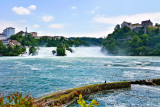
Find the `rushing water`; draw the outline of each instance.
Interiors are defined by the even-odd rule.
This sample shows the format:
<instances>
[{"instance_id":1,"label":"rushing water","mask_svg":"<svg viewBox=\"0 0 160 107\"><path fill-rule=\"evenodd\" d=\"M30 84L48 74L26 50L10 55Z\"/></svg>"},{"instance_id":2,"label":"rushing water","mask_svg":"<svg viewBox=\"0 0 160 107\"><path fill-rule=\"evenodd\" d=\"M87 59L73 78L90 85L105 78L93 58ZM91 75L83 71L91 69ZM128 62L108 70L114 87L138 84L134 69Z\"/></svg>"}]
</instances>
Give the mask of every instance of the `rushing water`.
<instances>
[{"instance_id":1,"label":"rushing water","mask_svg":"<svg viewBox=\"0 0 160 107\"><path fill-rule=\"evenodd\" d=\"M107 82L111 82L129 80L160 78L160 57L125 57L105 56L97 50L98 54L99 55L101 54L102 56L90 55L90 57L88 53L92 50L96 50L97 49L88 49L87 56L87 57L82 56L78 57L79 52L75 55L68 57L59 57L48 55L50 56L40 55L33 57L32 56L26 57L0 57L0 93L5 93L5 96L8 92L21 91L25 93L29 92L35 97L39 97L45 94L75 87L98 83L102 83L106 80ZM131 89L125 89L105 91L100 93L96 93L88 97L90 99L96 98L100 103L102 107L114 106L123 107L129 106L134 107L141 106L156 107L160 106L160 86L147 86L133 85ZM75 105L77 106L77 104L70 105L72 106Z\"/></svg>"}]
</instances>

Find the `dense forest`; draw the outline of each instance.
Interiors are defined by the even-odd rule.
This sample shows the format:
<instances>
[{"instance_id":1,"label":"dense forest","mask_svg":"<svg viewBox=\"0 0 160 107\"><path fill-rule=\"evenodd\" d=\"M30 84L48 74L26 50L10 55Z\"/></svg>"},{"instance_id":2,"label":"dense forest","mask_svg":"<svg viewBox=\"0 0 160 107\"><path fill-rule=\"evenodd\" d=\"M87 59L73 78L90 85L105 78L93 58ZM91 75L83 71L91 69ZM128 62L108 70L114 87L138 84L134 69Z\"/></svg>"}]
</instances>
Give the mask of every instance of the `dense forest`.
<instances>
[{"instance_id":1,"label":"dense forest","mask_svg":"<svg viewBox=\"0 0 160 107\"><path fill-rule=\"evenodd\" d=\"M117 25L113 33L108 35L102 43L103 47L103 49L107 49L108 53L114 55L123 55L140 56L159 56L160 54L160 31L158 27L154 27L140 28L137 33L136 31L130 29L130 28L126 26L122 28L120 28L120 25ZM144 31L146 31L146 34L144 34Z\"/></svg>"},{"instance_id":2,"label":"dense forest","mask_svg":"<svg viewBox=\"0 0 160 107\"><path fill-rule=\"evenodd\" d=\"M63 37L59 38L61 39L57 39L50 37L45 36L38 38L40 39L35 39L30 33L26 33L25 37L24 35L23 37L22 34L17 34L10 37L11 38L9 39L16 40L21 43L22 46L41 46L52 47L56 47L60 45L60 44L64 44L66 47L79 46L87 46L96 45L100 45L100 44L103 39L101 38L78 38L80 37L74 38L69 38L67 39Z\"/></svg>"}]
</instances>

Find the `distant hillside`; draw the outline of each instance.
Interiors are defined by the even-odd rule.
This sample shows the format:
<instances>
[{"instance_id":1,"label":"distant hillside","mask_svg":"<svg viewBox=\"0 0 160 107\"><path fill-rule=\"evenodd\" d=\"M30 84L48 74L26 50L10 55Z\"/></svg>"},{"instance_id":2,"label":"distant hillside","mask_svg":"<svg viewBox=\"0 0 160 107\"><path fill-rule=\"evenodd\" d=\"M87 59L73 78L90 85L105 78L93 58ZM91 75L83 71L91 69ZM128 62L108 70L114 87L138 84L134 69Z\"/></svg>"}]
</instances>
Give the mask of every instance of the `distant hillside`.
<instances>
[{"instance_id":1,"label":"distant hillside","mask_svg":"<svg viewBox=\"0 0 160 107\"><path fill-rule=\"evenodd\" d=\"M122 27L124 28L120 28L120 25L117 25L113 33L108 35L102 43L103 47L103 49L107 49L108 53L114 55L123 55L140 56L160 56L160 32L159 28L154 26L150 27L143 28L145 27L140 28L140 30L136 31L132 30L127 26ZM144 30L145 32L147 34L144 34Z\"/></svg>"},{"instance_id":2,"label":"distant hillside","mask_svg":"<svg viewBox=\"0 0 160 107\"><path fill-rule=\"evenodd\" d=\"M79 39L85 42L90 46L95 45L99 45L97 46L101 45L101 43L104 39L103 38L99 38L89 37L79 37ZM68 39L76 40L78 38L76 37L71 37Z\"/></svg>"}]
</instances>

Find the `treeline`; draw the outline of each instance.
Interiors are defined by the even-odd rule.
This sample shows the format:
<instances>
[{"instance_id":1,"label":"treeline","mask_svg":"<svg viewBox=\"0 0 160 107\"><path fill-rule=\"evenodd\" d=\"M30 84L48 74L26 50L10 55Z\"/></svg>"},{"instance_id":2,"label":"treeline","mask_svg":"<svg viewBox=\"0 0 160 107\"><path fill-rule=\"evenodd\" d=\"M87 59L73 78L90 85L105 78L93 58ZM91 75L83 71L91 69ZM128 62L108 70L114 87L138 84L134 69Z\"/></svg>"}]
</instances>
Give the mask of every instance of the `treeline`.
<instances>
[{"instance_id":1,"label":"treeline","mask_svg":"<svg viewBox=\"0 0 160 107\"><path fill-rule=\"evenodd\" d=\"M18 56L27 50L26 49L26 48L21 46L15 45L17 46L5 46L1 40L0 43L0 56Z\"/></svg>"},{"instance_id":2,"label":"treeline","mask_svg":"<svg viewBox=\"0 0 160 107\"><path fill-rule=\"evenodd\" d=\"M101 45L101 43L104 39L103 38L99 38L87 37L80 37L79 39L87 43L85 44L88 46L97 46ZM74 40L78 39L75 37L70 37L70 39Z\"/></svg>"},{"instance_id":3,"label":"treeline","mask_svg":"<svg viewBox=\"0 0 160 107\"><path fill-rule=\"evenodd\" d=\"M136 31L132 30L128 27L126 26L122 28L120 28L120 25L117 25L113 33L108 35L102 43L103 47L103 49L107 49L108 53L114 55L123 55L140 56L159 56L160 54L160 32L159 28L154 27L140 28ZM146 34L143 33L147 32L146 33Z\"/></svg>"},{"instance_id":4,"label":"treeline","mask_svg":"<svg viewBox=\"0 0 160 107\"><path fill-rule=\"evenodd\" d=\"M94 45L100 45L100 43L101 43L103 39L101 38L77 38L79 37L75 38L71 38L65 39L67 38L61 37L56 39L51 37L45 36L38 38L40 39L35 39L30 33L26 33L25 36L22 36L22 34L18 34L14 35L11 36L10 39L15 40L16 40L22 44L20 45L27 46L40 46L55 47L59 46L60 44L64 44L66 47L77 46L75 47L80 46L89 46L93 44Z\"/></svg>"}]
</instances>

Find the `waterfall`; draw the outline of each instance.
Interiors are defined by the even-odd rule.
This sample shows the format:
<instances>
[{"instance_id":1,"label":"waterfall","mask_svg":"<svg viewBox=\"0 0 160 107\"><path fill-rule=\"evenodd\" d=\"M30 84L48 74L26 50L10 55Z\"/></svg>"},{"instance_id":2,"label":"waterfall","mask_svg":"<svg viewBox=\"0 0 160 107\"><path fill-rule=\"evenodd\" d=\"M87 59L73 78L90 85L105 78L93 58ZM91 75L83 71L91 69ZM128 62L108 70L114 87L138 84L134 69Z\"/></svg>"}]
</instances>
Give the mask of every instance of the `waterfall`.
<instances>
[{"instance_id":1,"label":"waterfall","mask_svg":"<svg viewBox=\"0 0 160 107\"><path fill-rule=\"evenodd\" d=\"M67 56L72 57L104 57L105 56L101 51L101 47L72 47L73 53L71 53L67 51Z\"/></svg>"},{"instance_id":2,"label":"waterfall","mask_svg":"<svg viewBox=\"0 0 160 107\"><path fill-rule=\"evenodd\" d=\"M38 51L38 55L36 56L56 56L54 55L53 55L52 51L57 49L55 48L57 47L39 47L37 51Z\"/></svg>"},{"instance_id":3,"label":"waterfall","mask_svg":"<svg viewBox=\"0 0 160 107\"><path fill-rule=\"evenodd\" d=\"M101 47L72 47L70 48L74 51L71 53L70 51L66 50L66 57L102 57L106 56L101 52ZM38 53L36 56L40 56L45 57L45 56L48 57L52 57L57 55L55 54L53 55L52 51L57 49L55 48L57 47L40 47L37 49ZM27 46L26 51L27 53L21 56L29 56L29 49Z\"/></svg>"}]
</instances>

